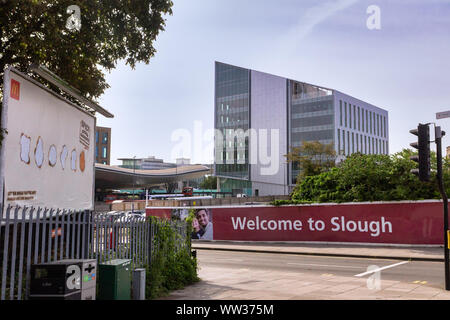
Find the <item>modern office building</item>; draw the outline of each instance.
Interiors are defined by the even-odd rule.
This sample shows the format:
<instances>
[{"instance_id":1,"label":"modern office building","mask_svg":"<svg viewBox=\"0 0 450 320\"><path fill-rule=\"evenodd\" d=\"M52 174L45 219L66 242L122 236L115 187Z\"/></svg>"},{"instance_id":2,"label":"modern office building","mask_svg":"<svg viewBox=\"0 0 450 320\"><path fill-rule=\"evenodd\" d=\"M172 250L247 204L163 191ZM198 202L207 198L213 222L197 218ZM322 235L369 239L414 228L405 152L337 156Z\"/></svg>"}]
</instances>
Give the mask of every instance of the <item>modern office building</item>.
<instances>
[{"instance_id":1,"label":"modern office building","mask_svg":"<svg viewBox=\"0 0 450 320\"><path fill-rule=\"evenodd\" d=\"M324 144L333 144L336 152L341 158L356 152L367 154L389 154L388 112L380 108L335 90L252 70L216 62L215 67L215 122L216 136L214 173L218 178L218 184L222 192L245 193L249 195L278 195L289 194L295 184L299 169L286 162L286 154L294 147L299 147L305 141L318 141ZM241 138L236 132L246 132L245 138ZM236 137L228 140L227 134ZM276 171L271 167L277 165Z\"/></svg>"},{"instance_id":2,"label":"modern office building","mask_svg":"<svg viewBox=\"0 0 450 320\"><path fill-rule=\"evenodd\" d=\"M111 128L97 126L95 130L95 152L96 162L101 164L110 165L110 161L111 139Z\"/></svg>"}]
</instances>

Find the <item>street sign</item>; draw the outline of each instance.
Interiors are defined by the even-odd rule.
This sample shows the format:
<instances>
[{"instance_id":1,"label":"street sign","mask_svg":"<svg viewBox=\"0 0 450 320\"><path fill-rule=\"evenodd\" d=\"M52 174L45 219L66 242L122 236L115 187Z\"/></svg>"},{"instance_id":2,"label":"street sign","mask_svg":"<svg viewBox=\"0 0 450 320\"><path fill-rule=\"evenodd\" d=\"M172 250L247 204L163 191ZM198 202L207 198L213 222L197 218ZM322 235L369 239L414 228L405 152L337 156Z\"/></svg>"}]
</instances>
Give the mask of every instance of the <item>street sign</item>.
<instances>
[{"instance_id":1,"label":"street sign","mask_svg":"<svg viewBox=\"0 0 450 320\"><path fill-rule=\"evenodd\" d=\"M436 119L437 119L450 118L450 111L446 111L444 112L436 113Z\"/></svg>"}]
</instances>

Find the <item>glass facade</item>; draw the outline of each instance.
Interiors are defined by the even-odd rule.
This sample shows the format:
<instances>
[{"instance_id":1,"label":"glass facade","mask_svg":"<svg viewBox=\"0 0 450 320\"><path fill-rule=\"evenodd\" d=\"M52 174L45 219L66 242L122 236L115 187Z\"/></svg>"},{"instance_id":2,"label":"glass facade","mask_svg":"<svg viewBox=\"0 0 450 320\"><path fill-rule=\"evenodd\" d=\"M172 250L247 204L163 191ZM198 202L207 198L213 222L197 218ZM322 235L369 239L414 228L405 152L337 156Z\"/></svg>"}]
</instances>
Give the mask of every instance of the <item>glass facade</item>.
<instances>
[{"instance_id":1,"label":"glass facade","mask_svg":"<svg viewBox=\"0 0 450 320\"><path fill-rule=\"evenodd\" d=\"M235 191L237 193L244 193L250 196L252 195L252 184L250 181L242 180L229 179L225 178L220 178L219 180L221 193L222 192L231 192Z\"/></svg>"},{"instance_id":2,"label":"glass facade","mask_svg":"<svg viewBox=\"0 0 450 320\"><path fill-rule=\"evenodd\" d=\"M381 138L387 138L387 117L373 108L354 99L346 101L345 95L337 98L331 90L297 81L286 79L287 87L287 93L284 85L281 93L277 87L277 99L287 99L286 111L282 116L287 118L282 126L288 126L283 138L287 138L289 151L292 147L299 147L306 141L310 142L317 141L323 144L332 144L340 154L348 156L355 152L362 152L367 154L380 153L388 153L388 142ZM221 191L228 192L240 191L252 195L252 185L268 183L257 179L252 183L251 169L249 155L249 129L261 129L251 127L252 107L259 120L258 107L258 102L252 106L251 95L252 79L251 70L217 62L215 66L215 127L216 131L215 152L215 173L219 178ZM287 180L292 184L296 184L296 178L300 172L298 164L289 164L288 177L284 176L284 184ZM267 90L264 94L270 95L271 88L258 88L256 95ZM257 96L258 101L263 97ZM264 113L268 110L264 106Z\"/></svg>"},{"instance_id":3,"label":"glass facade","mask_svg":"<svg viewBox=\"0 0 450 320\"><path fill-rule=\"evenodd\" d=\"M249 156L248 137L240 136L236 136L236 132L247 133L250 125L250 70L216 62L215 69L215 129L222 133L221 137L216 136L215 153L216 175L220 176L231 177L242 179L249 179ZM222 141L218 140L222 137Z\"/></svg>"},{"instance_id":4,"label":"glass facade","mask_svg":"<svg viewBox=\"0 0 450 320\"><path fill-rule=\"evenodd\" d=\"M334 106L334 100L332 95L332 91L305 83L289 80L288 84L290 117L290 145L293 147L300 147L304 141L318 141L324 144L334 144L335 117ZM293 164L291 168L291 183L295 184L297 176L300 172L298 164ZM345 111L347 110L347 106L345 106ZM345 122L347 121L345 116Z\"/></svg>"}]
</instances>

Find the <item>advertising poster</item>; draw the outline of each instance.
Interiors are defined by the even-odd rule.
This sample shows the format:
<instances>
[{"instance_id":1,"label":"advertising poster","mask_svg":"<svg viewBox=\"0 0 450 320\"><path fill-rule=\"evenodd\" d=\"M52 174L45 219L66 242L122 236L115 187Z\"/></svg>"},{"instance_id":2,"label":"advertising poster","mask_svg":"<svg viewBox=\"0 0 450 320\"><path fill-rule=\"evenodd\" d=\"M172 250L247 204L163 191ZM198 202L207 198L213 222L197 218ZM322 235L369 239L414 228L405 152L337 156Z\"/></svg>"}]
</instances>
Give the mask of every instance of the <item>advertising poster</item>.
<instances>
[{"instance_id":1,"label":"advertising poster","mask_svg":"<svg viewBox=\"0 0 450 320\"><path fill-rule=\"evenodd\" d=\"M62 97L50 91L28 77L13 69L6 69L4 79L4 93L2 116L2 128L7 129L7 134L3 142L0 157L1 162L0 177L0 201L5 212L8 205L15 206L28 206L77 210L93 209L94 191L94 153L95 117Z\"/></svg>"}]
</instances>

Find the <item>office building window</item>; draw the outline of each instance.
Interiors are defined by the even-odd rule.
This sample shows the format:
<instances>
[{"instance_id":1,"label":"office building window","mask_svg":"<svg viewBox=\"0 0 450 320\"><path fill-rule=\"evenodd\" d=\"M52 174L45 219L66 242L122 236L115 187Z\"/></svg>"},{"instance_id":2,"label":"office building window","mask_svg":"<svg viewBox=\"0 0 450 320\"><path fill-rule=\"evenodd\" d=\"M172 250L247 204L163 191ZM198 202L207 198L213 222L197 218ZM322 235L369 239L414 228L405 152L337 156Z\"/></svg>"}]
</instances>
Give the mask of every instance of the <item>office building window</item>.
<instances>
[{"instance_id":1,"label":"office building window","mask_svg":"<svg viewBox=\"0 0 450 320\"><path fill-rule=\"evenodd\" d=\"M344 102L345 114L345 127L347 127L347 104L348 103Z\"/></svg>"},{"instance_id":2,"label":"office building window","mask_svg":"<svg viewBox=\"0 0 450 320\"><path fill-rule=\"evenodd\" d=\"M363 133L365 129L364 128L364 109L361 109L362 117L361 116L362 120L362 127L361 128Z\"/></svg>"},{"instance_id":3,"label":"office building window","mask_svg":"<svg viewBox=\"0 0 450 320\"><path fill-rule=\"evenodd\" d=\"M105 144L108 142L108 133L104 132L106 133L103 133L102 143Z\"/></svg>"},{"instance_id":4,"label":"office building window","mask_svg":"<svg viewBox=\"0 0 450 320\"><path fill-rule=\"evenodd\" d=\"M96 143L100 142L99 141L99 132L97 131L96 130L95 135Z\"/></svg>"},{"instance_id":5,"label":"office building window","mask_svg":"<svg viewBox=\"0 0 450 320\"><path fill-rule=\"evenodd\" d=\"M368 131L369 129L369 125L368 114L368 110L366 110L365 114L366 112L366 133L370 132Z\"/></svg>"},{"instance_id":6,"label":"office building window","mask_svg":"<svg viewBox=\"0 0 450 320\"><path fill-rule=\"evenodd\" d=\"M343 150L342 148L343 155L346 155L346 150L345 135L345 130L342 130L342 134L343 146Z\"/></svg>"},{"instance_id":7,"label":"office building window","mask_svg":"<svg viewBox=\"0 0 450 320\"><path fill-rule=\"evenodd\" d=\"M379 119L380 125L379 123L380 130L380 134L379 132L380 137L383 137L383 124L382 117L380 114Z\"/></svg>"},{"instance_id":8,"label":"office building window","mask_svg":"<svg viewBox=\"0 0 450 320\"><path fill-rule=\"evenodd\" d=\"M373 124L372 117L372 113L373 112L369 111L369 125L370 123L369 133L372 134L372 128Z\"/></svg>"},{"instance_id":9,"label":"office building window","mask_svg":"<svg viewBox=\"0 0 450 320\"><path fill-rule=\"evenodd\" d=\"M352 106L353 105L349 104L349 128L352 128Z\"/></svg>"},{"instance_id":10,"label":"office building window","mask_svg":"<svg viewBox=\"0 0 450 320\"><path fill-rule=\"evenodd\" d=\"M352 153L356 152L355 151L355 143L354 138L354 134L352 131Z\"/></svg>"},{"instance_id":11,"label":"office building window","mask_svg":"<svg viewBox=\"0 0 450 320\"><path fill-rule=\"evenodd\" d=\"M361 150L360 148L362 154L363 152L363 135L360 135L360 144Z\"/></svg>"},{"instance_id":12,"label":"office building window","mask_svg":"<svg viewBox=\"0 0 450 320\"><path fill-rule=\"evenodd\" d=\"M350 155L350 131L347 131L347 154Z\"/></svg>"},{"instance_id":13,"label":"office building window","mask_svg":"<svg viewBox=\"0 0 450 320\"><path fill-rule=\"evenodd\" d=\"M386 130L387 126L386 121L386 117L382 117L384 118L384 136L386 139L387 135L387 128Z\"/></svg>"},{"instance_id":14,"label":"office building window","mask_svg":"<svg viewBox=\"0 0 450 320\"><path fill-rule=\"evenodd\" d=\"M361 151L359 149L359 136L356 132L356 152L357 152Z\"/></svg>"},{"instance_id":15,"label":"office building window","mask_svg":"<svg viewBox=\"0 0 450 320\"><path fill-rule=\"evenodd\" d=\"M343 120L342 119L343 115L342 104L342 100L340 100L340 126L344 125L343 124Z\"/></svg>"},{"instance_id":16,"label":"office building window","mask_svg":"<svg viewBox=\"0 0 450 320\"><path fill-rule=\"evenodd\" d=\"M98 147L96 144L95 149L95 157L98 158Z\"/></svg>"},{"instance_id":17,"label":"office building window","mask_svg":"<svg viewBox=\"0 0 450 320\"><path fill-rule=\"evenodd\" d=\"M372 137L372 153L375 153L375 150L376 142L374 137Z\"/></svg>"},{"instance_id":18,"label":"office building window","mask_svg":"<svg viewBox=\"0 0 450 320\"><path fill-rule=\"evenodd\" d=\"M377 113L377 119L376 117L377 123L377 135L380 136L380 125L379 116Z\"/></svg>"},{"instance_id":19,"label":"office building window","mask_svg":"<svg viewBox=\"0 0 450 320\"><path fill-rule=\"evenodd\" d=\"M353 105L353 109L354 121L354 127L353 127L356 131L356 107L357 106Z\"/></svg>"},{"instance_id":20,"label":"office building window","mask_svg":"<svg viewBox=\"0 0 450 320\"><path fill-rule=\"evenodd\" d=\"M103 158L107 158L107 147L103 147L102 150L102 156Z\"/></svg>"},{"instance_id":21,"label":"office building window","mask_svg":"<svg viewBox=\"0 0 450 320\"><path fill-rule=\"evenodd\" d=\"M364 136L364 153L367 154L368 153L367 150L368 152L367 147L367 136Z\"/></svg>"},{"instance_id":22,"label":"office building window","mask_svg":"<svg viewBox=\"0 0 450 320\"><path fill-rule=\"evenodd\" d=\"M376 119L374 111L372 114L373 128L373 135L376 135Z\"/></svg>"},{"instance_id":23,"label":"office building window","mask_svg":"<svg viewBox=\"0 0 450 320\"><path fill-rule=\"evenodd\" d=\"M357 110L358 108L358 129L359 131L361 130L361 126L360 111L360 107L358 106Z\"/></svg>"},{"instance_id":24,"label":"office building window","mask_svg":"<svg viewBox=\"0 0 450 320\"><path fill-rule=\"evenodd\" d=\"M340 131L340 129L337 129L337 143L338 155L340 155L341 147Z\"/></svg>"}]
</instances>

